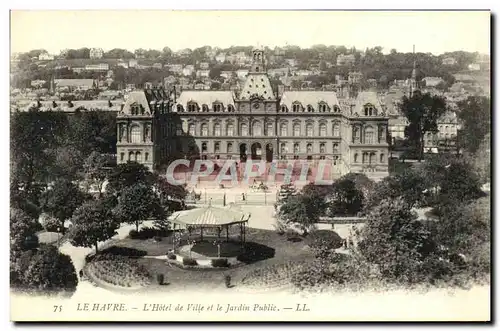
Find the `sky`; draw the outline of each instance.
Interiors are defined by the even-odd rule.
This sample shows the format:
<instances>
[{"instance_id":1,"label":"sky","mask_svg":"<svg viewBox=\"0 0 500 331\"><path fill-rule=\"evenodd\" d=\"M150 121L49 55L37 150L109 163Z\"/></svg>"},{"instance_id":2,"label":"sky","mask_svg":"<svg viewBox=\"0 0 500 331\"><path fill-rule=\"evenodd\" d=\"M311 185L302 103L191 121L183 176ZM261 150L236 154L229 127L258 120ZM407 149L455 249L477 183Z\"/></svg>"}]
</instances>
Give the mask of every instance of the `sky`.
<instances>
[{"instance_id":1,"label":"sky","mask_svg":"<svg viewBox=\"0 0 500 331\"><path fill-rule=\"evenodd\" d=\"M401 52L411 52L414 44L417 52L432 53L436 55L457 50L490 54L490 12L442 11L438 12L420 11L395 12L391 11L201 11L139 11L135 10L105 11L11 11L11 53L24 52L34 49L44 49L53 54L58 54L63 48L100 47L106 51L115 48L124 48L132 51L137 48L158 49L168 46L174 51L185 48L192 49L206 45L224 47L235 45L270 46L297 45L301 47L309 47L315 44L355 46L358 50L381 45L385 54L394 48Z\"/></svg>"}]
</instances>

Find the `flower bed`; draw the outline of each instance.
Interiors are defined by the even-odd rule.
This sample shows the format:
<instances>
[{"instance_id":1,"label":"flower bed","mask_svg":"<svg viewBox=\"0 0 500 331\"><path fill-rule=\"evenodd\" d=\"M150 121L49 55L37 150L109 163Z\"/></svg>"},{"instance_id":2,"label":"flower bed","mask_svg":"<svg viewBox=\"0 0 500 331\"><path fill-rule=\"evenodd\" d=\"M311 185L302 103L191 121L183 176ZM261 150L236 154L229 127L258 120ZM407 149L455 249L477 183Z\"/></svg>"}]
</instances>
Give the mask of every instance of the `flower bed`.
<instances>
[{"instance_id":1,"label":"flower bed","mask_svg":"<svg viewBox=\"0 0 500 331\"><path fill-rule=\"evenodd\" d=\"M86 272L89 277L108 284L125 288L138 288L150 285L151 283L151 277L145 268L140 265L134 260L126 257L110 255L100 255L95 258L89 263L86 266Z\"/></svg>"},{"instance_id":2,"label":"flower bed","mask_svg":"<svg viewBox=\"0 0 500 331\"><path fill-rule=\"evenodd\" d=\"M242 285L252 288L270 288L283 286L291 284L292 276L307 268L308 264L296 261L291 261L283 264L272 265L262 268L254 270L245 275L242 281Z\"/></svg>"}]
</instances>

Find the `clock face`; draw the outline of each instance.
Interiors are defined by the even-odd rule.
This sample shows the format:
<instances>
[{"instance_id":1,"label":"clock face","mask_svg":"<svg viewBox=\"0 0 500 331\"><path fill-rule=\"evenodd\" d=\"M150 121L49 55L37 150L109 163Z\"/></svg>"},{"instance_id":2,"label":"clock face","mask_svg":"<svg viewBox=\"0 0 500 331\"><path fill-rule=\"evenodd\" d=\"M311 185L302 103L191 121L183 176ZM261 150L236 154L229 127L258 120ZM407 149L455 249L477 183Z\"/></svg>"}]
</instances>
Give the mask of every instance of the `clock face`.
<instances>
[{"instance_id":1,"label":"clock face","mask_svg":"<svg viewBox=\"0 0 500 331\"><path fill-rule=\"evenodd\" d=\"M254 103L253 106L253 108L258 109L260 107L259 103Z\"/></svg>"}]
</instances>

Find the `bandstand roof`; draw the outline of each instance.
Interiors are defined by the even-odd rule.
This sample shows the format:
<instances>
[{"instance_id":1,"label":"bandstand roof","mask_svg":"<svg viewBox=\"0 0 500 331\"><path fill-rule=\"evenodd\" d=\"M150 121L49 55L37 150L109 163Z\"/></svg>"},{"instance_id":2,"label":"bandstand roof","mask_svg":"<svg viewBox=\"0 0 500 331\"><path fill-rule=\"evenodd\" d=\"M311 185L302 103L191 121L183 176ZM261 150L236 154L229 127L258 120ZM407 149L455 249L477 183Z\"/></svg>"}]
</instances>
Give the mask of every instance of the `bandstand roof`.
<instances>
[{"instance_id":1,"label":"bandstand roof","mask_svg":"<svg viewBox=\"0 0 500 331\"><path fill-rule=\"evenodd\" d=\"M197 208L190 210L180 211L176 212L171 215L171 222L187 226L202 227L215 227L240 223L247 222L250 217L250 214L246 214L242 212L229 207L229 208L214 207L210 205L205 207Z\"/></svg>"}]
</instances>

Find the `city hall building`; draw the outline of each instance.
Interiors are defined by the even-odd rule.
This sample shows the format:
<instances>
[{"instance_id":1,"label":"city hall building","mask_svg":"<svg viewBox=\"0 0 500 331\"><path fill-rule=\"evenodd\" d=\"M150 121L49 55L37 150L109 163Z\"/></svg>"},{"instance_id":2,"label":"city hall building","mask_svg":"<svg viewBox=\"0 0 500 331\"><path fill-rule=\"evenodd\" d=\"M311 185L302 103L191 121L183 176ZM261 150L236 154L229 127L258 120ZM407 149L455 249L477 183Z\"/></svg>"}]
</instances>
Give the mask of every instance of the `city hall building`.
<instances>
[{"instance_id":1,"label":"city hall building","mask_svg":"<svg viewBox=\"0 0 500 331\"><path fill-rule=\"evenodd\" d=\"M266 72L263 50L253 50L253 61L242 90L238 91L184 90L177 96L162 89L150 89L131 92L117 116L117 163L135 161L145 164L151 169L157 169L178 158L188 158L218 160L233 159L240 163L250 159L271 161L278 160L308 160L312 163L318 160L329 160L337 177L349 172L363 172L370 176L384 176L388 174L388 118L376 92L360 92L356 99L338 100L335 92L329 91L281 90L276 93L272 88Z\"/></svg>"}]
</instances>

